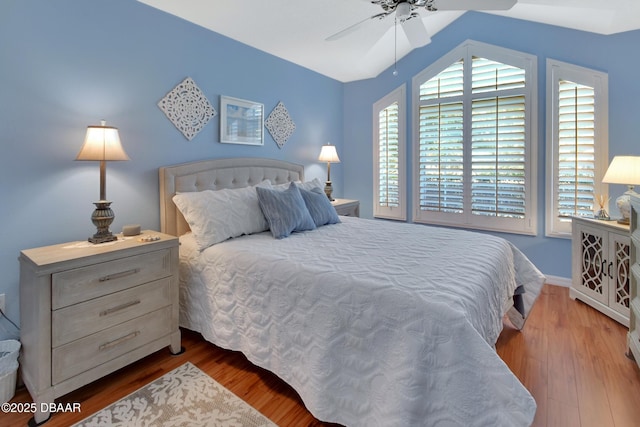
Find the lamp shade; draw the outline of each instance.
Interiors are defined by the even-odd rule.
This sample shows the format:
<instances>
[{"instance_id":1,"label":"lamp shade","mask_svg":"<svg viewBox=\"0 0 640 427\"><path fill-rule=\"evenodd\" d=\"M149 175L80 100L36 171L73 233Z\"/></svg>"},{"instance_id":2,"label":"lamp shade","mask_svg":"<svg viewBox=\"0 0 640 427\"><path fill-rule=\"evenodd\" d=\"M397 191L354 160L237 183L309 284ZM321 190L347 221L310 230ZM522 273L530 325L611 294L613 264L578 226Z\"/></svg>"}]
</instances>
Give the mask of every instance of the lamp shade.
<instances>
[{"instance_id":1,"label":"lamp shade","mask_svg":"<svg viewBox=\"0 0 640 427\"><path fill-rule=\"evenodd\" d=\"M606 183L632 185L640 185L640 156L615 156L606 172L602 182Z\"/></svg>"},{"instance_id":2,"label":"lamp shade","mask_svg":"<svg viewBox=\"0 0 640 427\"><path fill-rule=\"evenodd\" d=\"M77 156L75 160L102 161L121 161L130 160L123 148L120 141L118 129L114 127L106 126L106 122L102 121L101 125L88 126L83 146Z\"/></svg>"},{"instance_id":3,"label":"lamp shade","mask_svg":"<svg viewBox=\"0 0 640 427\"><path fill-rule=\"evenodd\" d=\"M318 158L319 161L327 162L332 163L339 163L340 161L336 149L334 145L327 144L322 147L321 152Z\"/></svg>"}]
</instances>

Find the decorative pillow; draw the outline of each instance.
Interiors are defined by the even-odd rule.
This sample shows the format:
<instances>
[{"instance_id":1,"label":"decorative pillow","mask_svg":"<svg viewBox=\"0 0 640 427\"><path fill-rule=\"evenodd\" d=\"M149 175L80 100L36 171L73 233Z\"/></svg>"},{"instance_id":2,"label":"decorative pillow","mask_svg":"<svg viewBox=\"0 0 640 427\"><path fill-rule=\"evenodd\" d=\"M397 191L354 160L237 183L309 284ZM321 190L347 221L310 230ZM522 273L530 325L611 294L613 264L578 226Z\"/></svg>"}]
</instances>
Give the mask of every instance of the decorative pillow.
<instances>
[{"instance_id":1,"label":"decorative pillow","mask_svg":"<svg viewBox=\"0 0 640 427\"><path fill-rule=\"evenodd\" d=\"M287 237L293 232L298 231L312 230L316 228L315 224L308 210L297 186L292 182L286 190L282 191L271 189L257 187L256 190L260 207L268 223L273 237L279 239Z\"/></svg>"},{"instance_id":2,"label":"decorative pillow","mask_svg":"<svg viewBox=\"0 0 640 427\"><path fill-rule=\"evenodd\" d=\"M172 199L189 225L200 250L233 237L265 231L269 228L260 208L256 191L256 187L245 187L237 189L208 190L197 192L178 193Z\"/></svg>"},{"instance_id":3,"label":"decorative pillow","mask_svg":"<svg viewBox=\"0 0 640 427\"><path fill-rule=\"evenodd\" d=\"M315 223L316 227L318 227L329 224L333 224L341 222L335 209L326 195L323 190L317 187L313 187L310 191L300 188L300 192L308 210Z\"/></svg>"}]
</instances>

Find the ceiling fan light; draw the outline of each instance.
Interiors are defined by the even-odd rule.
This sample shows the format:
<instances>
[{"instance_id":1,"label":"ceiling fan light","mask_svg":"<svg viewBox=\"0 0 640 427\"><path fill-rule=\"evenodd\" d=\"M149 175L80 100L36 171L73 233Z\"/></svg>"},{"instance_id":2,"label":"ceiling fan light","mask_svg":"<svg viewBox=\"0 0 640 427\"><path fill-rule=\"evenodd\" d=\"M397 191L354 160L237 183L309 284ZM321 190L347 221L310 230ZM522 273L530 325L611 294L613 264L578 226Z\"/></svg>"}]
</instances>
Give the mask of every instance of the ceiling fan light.
<instances>
[{"instance_id":1,"label":"ceiling fan light","mask_svg":"<svg viewBox=\"0 0 640 427\"><path fill-rule=\"evenodd\" d=\"M400 20L401 22L409 18L411 13L411 6L407 1L399 3L398 4L396 8L396 18Z\"/></svg>"}]
</instances>

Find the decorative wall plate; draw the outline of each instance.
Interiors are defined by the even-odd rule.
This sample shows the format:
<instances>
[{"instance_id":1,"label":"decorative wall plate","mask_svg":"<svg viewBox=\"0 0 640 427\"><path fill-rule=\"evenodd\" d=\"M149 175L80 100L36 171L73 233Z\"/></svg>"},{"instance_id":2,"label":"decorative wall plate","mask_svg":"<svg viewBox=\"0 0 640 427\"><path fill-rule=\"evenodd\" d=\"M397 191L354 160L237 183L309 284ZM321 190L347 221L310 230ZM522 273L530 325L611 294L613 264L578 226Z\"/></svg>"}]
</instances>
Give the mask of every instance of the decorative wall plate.
<instances>
[{"instance_id":1,"label":"decorative wall plate","mask_svg":"<svg viewBox=\"0 0 640 427\"><path fill-rule=\"evenodd\" d=\"M290 116L288 111L283 103L279 102L277 106L274 108L265 121L265 127L267 128L277 144L279 148L282 148L287 141L291 136L295 130L296 126Z\"/></svg>"},{"instance_id":2,"label":"decorative wall plate","mask_svg":"<svg viewBox=\"0 0 640 427\"><path fill-rule=\"evenodd\" d=\"M159 108L164 112L167 117L182 133L188 140L192 140L201 130L217 113L215 109L204 94L190 77L187 77L163 98L158 103Z\"/></svg>"}]
</instances>

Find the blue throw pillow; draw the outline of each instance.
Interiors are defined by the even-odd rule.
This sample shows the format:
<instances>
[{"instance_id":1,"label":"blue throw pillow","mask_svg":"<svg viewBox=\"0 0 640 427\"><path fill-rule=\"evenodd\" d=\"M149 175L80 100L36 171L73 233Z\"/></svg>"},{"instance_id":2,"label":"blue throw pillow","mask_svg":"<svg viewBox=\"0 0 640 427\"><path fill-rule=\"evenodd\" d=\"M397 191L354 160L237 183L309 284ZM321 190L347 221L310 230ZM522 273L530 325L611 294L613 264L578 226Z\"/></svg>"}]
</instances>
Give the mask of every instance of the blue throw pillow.
<instances>
[{"instance_id":1,"label":"blue throw pillow","mask_svg":"<svg viewBox=\"0 0 640 427\"><path fill-rule=\"evenodd\" d=\"M279 239L287 237L293 232L298 231L312 230L316 228L315 224L308 210L297 186L292 182L287 190L281 191L257 187L256 188L260 207L269 225L273 237Z\"/></svg>"},{"instance_id":2,"label":"blue throw pillow","mask_svg":"<svg viewBox=\"0 0 640 427\"><path fill-rule=\"evenodd\" d=\"M341 222L335 209L326 195L320 188L313 188L310 190L306 190L300 187L300 192L303 198L307 208L317 228L318 227L329 224L333 224Z\"/></svg>"}]
</instances>

